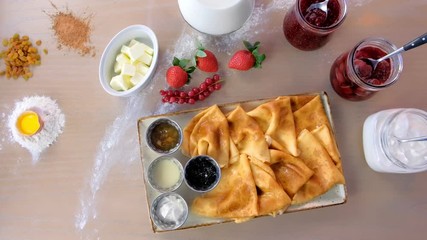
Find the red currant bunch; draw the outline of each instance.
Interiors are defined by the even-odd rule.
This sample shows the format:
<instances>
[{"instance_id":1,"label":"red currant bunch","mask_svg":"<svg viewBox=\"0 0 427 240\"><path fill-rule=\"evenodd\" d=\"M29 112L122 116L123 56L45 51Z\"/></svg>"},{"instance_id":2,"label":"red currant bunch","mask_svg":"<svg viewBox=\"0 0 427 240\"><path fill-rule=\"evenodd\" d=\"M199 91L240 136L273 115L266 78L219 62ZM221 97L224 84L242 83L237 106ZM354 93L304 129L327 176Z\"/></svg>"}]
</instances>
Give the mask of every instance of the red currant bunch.
<instances>
[{"instance_id":1,"label":"red currant bunch","mask_svg":"<svg viewBox=\"0 0 427 240\"><path fill-rule=\"evenodd\" d=\"M217 74L215 74L211 77L209 77L197 87L192 88L190 91L170 90L160 90L160 94L162 97L162 102L167 103L174 104L172 103L184 104L188 103L189 104L193 104L197 101L202 101L211 95L215 91L220 90L222 86L221 83L222 82L220 76Z\"/></svg>"}]
</instances>

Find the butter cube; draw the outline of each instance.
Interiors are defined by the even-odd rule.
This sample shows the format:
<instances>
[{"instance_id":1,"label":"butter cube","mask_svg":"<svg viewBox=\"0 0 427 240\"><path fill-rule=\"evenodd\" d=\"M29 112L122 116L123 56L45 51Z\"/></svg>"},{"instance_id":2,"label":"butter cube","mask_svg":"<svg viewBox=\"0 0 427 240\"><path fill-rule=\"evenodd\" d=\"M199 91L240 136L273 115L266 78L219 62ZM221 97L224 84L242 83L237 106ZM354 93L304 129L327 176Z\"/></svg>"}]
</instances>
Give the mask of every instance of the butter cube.
<instances>
[{"instance_id":1,"label":"butter cube","mask_svg":"<svg viewBox=\"0 0 427 240\"><path fill-rule=\"evenodd\" d=\"M130 46L129 55L130 59L132 63L136 61L138 59L145 53L144 46L140 44L134 44L131 48Z\"/></svg>"},{"instance_id":2,"label":"butter cube","mask_svg":"<svg viewBox=\"0 0 427 240\"><path fill-rule=\"evenodd\" d=\"M121 48L121 53L122 53L129 56L130 49L131 48L125 45L124 44Z\"/></svg>"},{"instance_id":3,"label":"butter cube","mask_svg":"<svg viewBox=\"0 0 427 240\"><path fill-rule=\"evenodd\" d=\"M130 61L129 56L128 58L125 54L121 53L117 55L116 60L118 62L122 64L126 63L130 63Z\"/></svg>"},{"instance_id":4,"label":"butter cube","mask_svg":"<svg viewBox=\"0 0 427 240\"><path fill-rule=\"evenodd\" d=\"M114 72L120 74L122 70L123 66L123 64L116 61L114 65Z\"/></svg>"},{"instance_id":5,"label":"butter cube","mask_svg":"<svg viewBox=\"0 0 427 240\"><path fill-rule=\"evenodd\" d=\"M140 61L148 66L149 66L151 65L152 57L152 56L145 52L136 60Z\"/></svg>"},{"instance_id":6,"label":"butter cube","mask_svg":"<svg viewBox=\"0 0 427 240\"><path fill-rule=\"evenodd\" d=\"M110 86L114 89L118 91L121 91L130 89L132 86L130 82L130 77L122 75L117 75L112 78L110 82Z\"/></svg>"},{"instance_id":7,"label":"butter cube","mask_svg":"<svg viewBox=\"0 0 427 240\"><path fill-rule=\"evenodd\" d=\"M143 63L139 61L138 60L136 66L135 64L136 70L136 71L143 75L146 75L149 69L149 67Z\"/></svg>"},{"instance_id":8,"label":"butter cube","mask_svg":"<svg viewBox=\"0 0 427 240\"><path fill-rule=\"evenodd\" d=\"M131 47L136 44L140 44L140 42L134 39L132 39L129 44L128 46Z\"/></svg>"},{"instance_id":9,"label":"butter cube","mask_svg":"<svg viewBox=\"0 0 427 240\"><path fill-rule=\"evenodd\" d=\"M124 63L121 71L121 75L134 76L136 71L136 67L131 64L125 63L125 65Z\"/></svg>"},{"instance_id":10,"label":"butter cube","mask_svg":"<svg viewBox=\"0 0 427 240\"><path fill-rule=\"evenodd\" d=\"M130 78L130 81L133 86L137 85L140 82L144 79L144 75L137 72L136 72L134 76Z\"/></svg>"},{"instance_id":11,"label":"butter cube","mask_svg":"<svg viewBox=\"0 0 427 240\"><path fill-rule=\"evenodd\" d=\"M154 50L150 47L143 43L139 43L142 45L143 45L144 49L145 52L152 56L154 54Z\"/></svg>"}]
</instances>

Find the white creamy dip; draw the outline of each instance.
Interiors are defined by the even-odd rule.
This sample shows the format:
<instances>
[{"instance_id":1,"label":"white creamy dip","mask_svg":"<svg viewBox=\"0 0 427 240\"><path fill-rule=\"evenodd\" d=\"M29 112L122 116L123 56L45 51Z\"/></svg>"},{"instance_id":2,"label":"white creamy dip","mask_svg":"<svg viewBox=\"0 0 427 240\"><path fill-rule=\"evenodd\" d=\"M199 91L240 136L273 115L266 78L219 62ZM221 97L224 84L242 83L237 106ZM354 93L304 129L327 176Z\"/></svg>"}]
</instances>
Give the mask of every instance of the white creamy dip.
<instances>
[{"instance_id":1,"label":"white creamy dip","mask_svg":"<svg viewBox=\"0 0 427 240\"><path fill-rule=\"evenodd\" d=\"M175 162L171 159L165 158L160 161L155 165L154 172L154 178L156 185L163 189L167 189L172 187L176 184L177 184L180 179L180 175L181 173L179 168Z\"/></svg>"},{"instance_id":2,"label":"white creamy dip","mask_svg":"<svg viewBox=\"0 0 427 240\"><path fill-rule=\"evenodd\" d=\"M188 206L185 200L179 195L175 193L166 193L159 196L153 203L151 212L152 218L157 227L166 230L170 230L178 228L183 225L186 221L188 216Z\"/></svg>"}]
</instances>

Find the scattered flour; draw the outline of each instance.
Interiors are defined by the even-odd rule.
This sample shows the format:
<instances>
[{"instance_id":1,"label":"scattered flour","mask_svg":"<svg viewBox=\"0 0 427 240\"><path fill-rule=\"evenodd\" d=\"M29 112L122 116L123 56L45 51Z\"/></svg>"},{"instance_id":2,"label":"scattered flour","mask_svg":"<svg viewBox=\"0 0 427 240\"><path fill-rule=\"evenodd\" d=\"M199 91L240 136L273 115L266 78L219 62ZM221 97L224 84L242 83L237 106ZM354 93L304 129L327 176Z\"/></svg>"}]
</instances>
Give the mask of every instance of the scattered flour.
<instances>
[{"instance_id":1,"label":"scattered flour","mask_svg":"<svg viewBox=\"0 0 427 240\"><path fill-rule=\"evenodd\" d=\"M6 128L2 128L4 127L0 128L0 152L3 148L3 144L6 140L5 135L6 137ZM3 113L1 113L0 121L0 125L2 126L6 126L6 115L3 111Z\"/></svg>"},{"instance_id":2,"label":"scattered flour","mask_svg":"<svg viewBox=\"0 0 427 240\"><path fill-rule=\"evenodd\" d=\"M18 143L30 152L34 163L38 162L40 155L44 149L51 145L62 132L65 122L65 118L55 101L48 97L42 96L34 96L30 97L26 97L21 101L17 102L14 109L8 118L8 123L7 123L12 140ZM32 136L25 136L19 133L18 129L16 127L16 122L18 118L23 112L29 110L37 111L44 124L40 132Z\"/></svg>"},{"instance_id":3,"label":"scattered flour","mask_svg":"<svg viewBox=\"0 0 427 240\"><path fill-rule=\"evenodd\" d=\"M349 3L354 5L355 7L359 7L371 2L373 0L352 0L350 1L346 0L348 1L348 5Z\"/></svg>"}]
</instances>

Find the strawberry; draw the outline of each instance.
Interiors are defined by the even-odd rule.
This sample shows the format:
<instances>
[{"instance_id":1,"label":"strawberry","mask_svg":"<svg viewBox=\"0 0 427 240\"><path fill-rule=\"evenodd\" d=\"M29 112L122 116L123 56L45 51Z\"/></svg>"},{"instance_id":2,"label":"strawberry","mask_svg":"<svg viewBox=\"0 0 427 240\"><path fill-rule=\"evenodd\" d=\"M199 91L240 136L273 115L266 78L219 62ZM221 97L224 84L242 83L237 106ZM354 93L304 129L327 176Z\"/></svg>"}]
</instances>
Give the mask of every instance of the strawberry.
<instances>
[{"instance_id":1,"label":"strawberry","mask_svg":"<svg viewBox=\"0 0 427 240\"><path fill-rule=\"evenodd\" d=\"M174 58L172 64L174 65L168 69L166 73L166 79L169 86L173 88L179 88L183 86L188 83L191 78L190 72L191 74L195 69L194 65L188 68L185 68L189 61L188 59L183 59L181 60L175 57Z\"/></svg>"},{"instance_id":2,"label":"strawberry","mask_svg":"<svg viewBox=\"0 0 427 240\"><path fill-rule=\"evenodd\" d=\"M201 71L208 72L217 72L218 70L218 62L214 54L210 51L205 49L201 46L200 45L196 53L195 58L196 65Z\"/></svg>"},{"instance_id":3,"label":"strawberry","mask_svg":"<svg viewBox=\"0 0 427 240\"><path fill-rule=\"evenodd\" d=\"M265 54L259 54L258 49L260 42L255 42L252 46L252 44L246 41L243 41L244 44L247 49L248 50L240 50L235 53L230 60L228 64L228 67L233 69L245 71L251 69L252 67L257 68L261 68L261 64L265 59L266 58Z\"/></svg>"}]
</instances>

